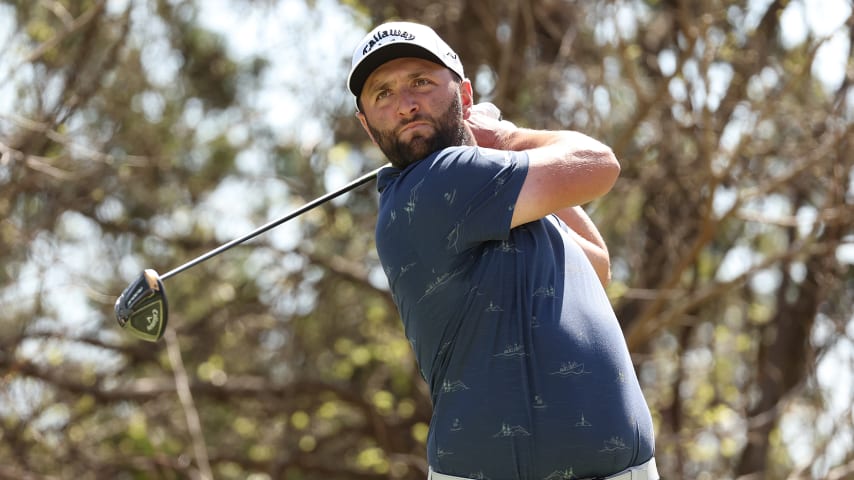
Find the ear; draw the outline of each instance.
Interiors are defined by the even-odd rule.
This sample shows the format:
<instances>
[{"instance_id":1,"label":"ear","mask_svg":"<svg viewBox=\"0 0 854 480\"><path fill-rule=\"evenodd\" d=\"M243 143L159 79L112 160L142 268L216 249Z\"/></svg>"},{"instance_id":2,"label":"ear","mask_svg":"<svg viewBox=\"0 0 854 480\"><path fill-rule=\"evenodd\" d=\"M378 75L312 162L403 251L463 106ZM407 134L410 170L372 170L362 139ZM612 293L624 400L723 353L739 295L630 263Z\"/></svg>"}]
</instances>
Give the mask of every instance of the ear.
<instances>
[{"instance_id":1,"label":"ear","mask_svg":"<svg viewBox=\"0 0 854 480\"><path fill-rule=\"evenodd\" d=\"M474 104L473 99L473 92L471 83L469 79L464 79L460 85L460 92L463 115L464 120L468 119L471 113L471 108Z\"/></svg>"},{"instance_id":2,"label":"ear","mask_svg":"<svg viewBox=\"0 0 854 480\"><path fill-rule=\"evenodd\" d=\"M365 114L361 112L356 112L356 116L359 120L363 128L366 132L374 144L378 146L378 144L376 140L373 136L369 127L367 121Z\"/></svg>"}]
</instances>

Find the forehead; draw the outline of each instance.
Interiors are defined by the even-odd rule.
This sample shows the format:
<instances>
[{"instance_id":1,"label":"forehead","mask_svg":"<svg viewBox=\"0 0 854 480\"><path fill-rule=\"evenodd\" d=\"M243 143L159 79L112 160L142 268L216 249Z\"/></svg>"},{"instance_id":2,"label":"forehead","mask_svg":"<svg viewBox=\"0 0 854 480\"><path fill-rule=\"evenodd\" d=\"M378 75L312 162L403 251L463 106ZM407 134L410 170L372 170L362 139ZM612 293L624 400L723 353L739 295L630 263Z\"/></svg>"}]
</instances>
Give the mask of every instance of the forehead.
<instances>
[{"instance_id":1,"label":"forehead","mask_svg":"<svg viewBox=\"0 0 854 480\"><path fill-rule=\"evenodd\" d=\"M399 78L407 78L419 74L446 74L450 79L451 71L442 65L424 59L413 57L404 57L391 60L379 66L367 77L364 88L366 90L388 82L393 81Z\"/></svg>"}]
</instances>

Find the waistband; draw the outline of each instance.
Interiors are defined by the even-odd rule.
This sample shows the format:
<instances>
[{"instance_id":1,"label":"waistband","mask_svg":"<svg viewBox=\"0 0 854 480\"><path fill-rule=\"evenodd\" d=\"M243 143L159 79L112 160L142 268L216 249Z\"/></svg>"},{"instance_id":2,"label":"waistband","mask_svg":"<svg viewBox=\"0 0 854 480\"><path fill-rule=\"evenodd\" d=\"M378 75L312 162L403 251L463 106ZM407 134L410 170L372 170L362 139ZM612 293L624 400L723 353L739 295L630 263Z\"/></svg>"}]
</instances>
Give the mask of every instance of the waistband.
<instances>
[{"instance_id":1,"label":"waistband","mask_svg":"<svg viewBox=\"0 0 854 480\"><path fill-rule=\"evenodd\" d=\"M632 467L612 476L604 477L604 480L660 480L654 456L651 460L640 465ZM428 476L428 480L473 480L466 477L462 477L444 474L433 471L431 466Z\"/></svg>"}]
</instances>

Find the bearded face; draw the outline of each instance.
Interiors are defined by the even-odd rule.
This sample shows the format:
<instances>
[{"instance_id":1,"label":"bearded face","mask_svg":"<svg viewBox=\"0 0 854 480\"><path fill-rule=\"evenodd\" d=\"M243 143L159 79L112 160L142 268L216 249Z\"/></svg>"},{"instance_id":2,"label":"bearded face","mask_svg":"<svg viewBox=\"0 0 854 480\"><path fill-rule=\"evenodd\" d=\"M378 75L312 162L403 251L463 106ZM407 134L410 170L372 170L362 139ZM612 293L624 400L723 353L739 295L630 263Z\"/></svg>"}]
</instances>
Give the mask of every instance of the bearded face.
<instances>
[{"instance_id":1,"label":"bearded face","mask_svg":"<svg viewBox=\"0 0 854 480\"><path fill-rule=\"evenodd\" d=\"M444 112L434 119L426 113L419 112L410 118L401 121L394 129L382 130L374 127L371 122L366 120L367 125L375 141L393 166L400 169L405 168L411 164L421 160L433 153L447 147L473 144L473 140L465 127L465 123L462 117L462 105L459 95L453 95L451 100ZM432 127L432 134L415 133L407 140L403 140L398 132L408 124L414 122L428 122Z\"/></svg>"}]
</instances>

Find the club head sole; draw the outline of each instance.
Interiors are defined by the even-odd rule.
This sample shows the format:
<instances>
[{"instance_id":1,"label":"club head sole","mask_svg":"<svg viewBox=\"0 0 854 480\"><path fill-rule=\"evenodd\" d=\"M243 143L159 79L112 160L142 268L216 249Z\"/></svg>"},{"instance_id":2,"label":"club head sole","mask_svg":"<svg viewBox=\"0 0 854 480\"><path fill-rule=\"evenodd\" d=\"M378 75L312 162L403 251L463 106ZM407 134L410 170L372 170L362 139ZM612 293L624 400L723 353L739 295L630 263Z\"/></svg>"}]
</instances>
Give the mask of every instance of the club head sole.
<instances>
[{"instance_id":1,"label":"club head sole","mask_svg":"<svg viewBox=\"0 0 854 480\"><path fill-rule=\"evenodd\" d=\"M122 328L138 338L146 341L157 342L164 334L168 318L168 307L165 290L162 282L157 272L151 269L145 269L137 279L126 288L118 298L115 305L115 312L117 321Z\"/></svg>"}]
</instances>

